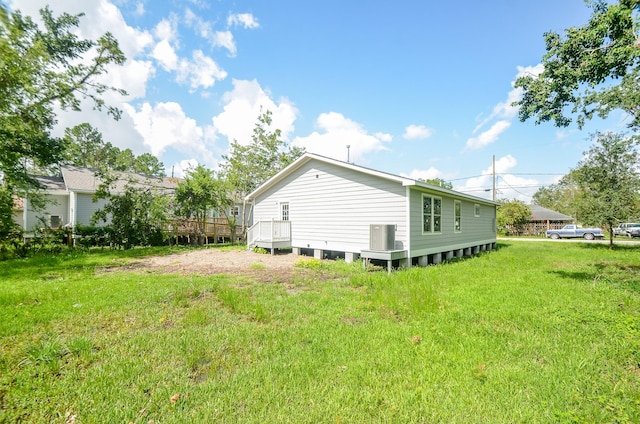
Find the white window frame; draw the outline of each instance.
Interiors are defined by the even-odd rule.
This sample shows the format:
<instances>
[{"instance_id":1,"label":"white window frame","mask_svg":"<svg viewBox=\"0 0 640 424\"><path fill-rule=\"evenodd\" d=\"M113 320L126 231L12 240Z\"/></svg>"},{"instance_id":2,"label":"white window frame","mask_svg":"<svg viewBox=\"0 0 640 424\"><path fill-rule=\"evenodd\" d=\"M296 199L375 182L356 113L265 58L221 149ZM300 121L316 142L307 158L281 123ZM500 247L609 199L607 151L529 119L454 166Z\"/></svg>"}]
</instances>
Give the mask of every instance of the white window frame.
<instances>
[{"instance_id":1,"label":"white window frame","mask_svg":"<svg viewBox=\"0 0 640 424\"><path fill-rule=\"evenodd\" d=\"M283 221L290 221L290 205L288 201L287 201L280 202L279 208L280 210L280 219Z\"/></svg>"},{"instance_id":2,"label":"white window frame","mask_svg":"<svg viewBox=\"0 0 640 424\"><path fill-rule=\"evenodd\" d=\"M432 234L442 234L442 198L428 194L422 194L422 231L423 235ZM425 199L430 199L429 225L429 229L425 229ZM435 212L436 201L438 201L440 206L439 214ZM439 228L438 230L435 229L436 225L436 218L438 218Z\"/></svg>"},{"instance_id":3,"label":"white window frame","mask_svg":"<svg viewBox=\"0 0 640 424\"><path fill-rule=\"evenodd\" d=\"M480 213L481 207L480 209L480 204L474 204L474 217L480 217Z\"/></svg>"},{"instance_id":4,"label":"white window frame","mask_svg":"<svg viewBox=\"0 0 640 424\"><path fill-rule=\"evenodd\" d=\"M454 200L454 232L459 234L462 230L461 222L462 214L462 202L459 200Z\"/></svg>"}]
</instances>

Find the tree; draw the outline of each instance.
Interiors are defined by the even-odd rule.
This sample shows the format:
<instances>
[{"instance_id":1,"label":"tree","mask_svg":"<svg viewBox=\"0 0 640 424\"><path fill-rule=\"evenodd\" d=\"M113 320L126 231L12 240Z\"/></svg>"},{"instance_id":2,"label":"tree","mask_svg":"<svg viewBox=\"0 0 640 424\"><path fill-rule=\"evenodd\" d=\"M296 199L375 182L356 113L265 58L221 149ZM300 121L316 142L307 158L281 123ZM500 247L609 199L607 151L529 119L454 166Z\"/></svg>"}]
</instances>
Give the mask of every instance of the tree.
<instances>
[{"instance_id":1,"label":"tree","mask_svg":"<svg viewBox=\"0 0 640 424\"><path fill-rule=\"evenodd\" d=\"M579 197L579 188L576 181L575 171L570 171L567 175L563 176L557 183L542 187L533 195L532 202L540 206L571 216L580 221L575 204L575 199Z\"/></svg>"},{"instance_id":2,"label":"tree","mask_svg":"<svg viewBox=\"0 0 640 424\"><path fill-rule=\"evenodd\" d=\"M613 246L613 228L621 221L637 216L640 211L638 207L640 199L640 176L637 165L640 158L637 137L626 137L620 134L609 133L596 133L591 136L594 145L586 152L584 157L574 171L576 180L581 192L576 205L584 224L603 226L610 234L610 246Z\"/></svg>"},{"instance_id":3,"label":"tree","mask_svg":"<svg viewBox=\"0 0 640 424\"><path fill-rule=\"evenodd\" d=\"M636 131L640 126L640 71L638 67L640 60L640 38L635 15L640 11L640 0L621 0L613 5L604 0L594 0L591 4L593 11L590 21L586 25L567 29L564 37L554 32L545 33L546 52L542 59L544 69L539 76L530 75L521 77L516 80L515 86L524 89L522 99L513 103L520 106L519 117L522 122L535 116L536 123L552 121L559 127L566 127L573 121L566 113L577 114L577 125L581 128L586 121L594 116L606 118L612 110L618 109L628 113L631 119L629 126Z\"/></svg>"},{"instance_id":4,"label":"tree","mask_svg":"<svg viewBox=\"0 0 640 424\"><path fill-rule=\"evenodd\" d=\"M145 153L139 156L135 156L131 149L122 150L114 146L109 142L105 143L100 132L86 122L65 130L63 160L65 164L96 169L102 171L113 171L132 172L149 176L164 177L164 164L153 155L149 153Z\"/></svg>"},{"instance_id":5,"label":"tree","mask_svg":"<svg viewBox=\"0 0 640 424\"><path fill-rule=\"evenodd\" d=\"M440 178L432 178L434 179L429 179L423 180L425 179L420 179L420 181L426 182L426 183L437 186L447 189L453 189L453 184L450 182Z\"/></svg>"},{"instance_id":6,"label":"tree","mask_svg":"<svg viewBox=\"0 0 640 424\"><path fill-rule=\"evenodd\" d=\"M169 198L156 190L151 181L132 181L127 183L122 193L112 194L107 191L108 185L103 186L96 195L97 198L108 198L108 203L101 209L94 213L93 222L101 221L107 224L107 232L113 245L127 249L137 246L162 245L165 240L164 226L168 219L167 212L169 204Z\"/></svg>"},{"instance_id":7,"label":"tree","mask_svg":"<svg viewBox=\"0 0 640 424\"><path fill-rule=\"evenodd\" d=\"M221 165L222 175L226 181L228 189L227 196L228 202L232 205L242 203L241 231L244 234L248 218L250 214L244 201L245 197L271 177L305 153L304 148L292 147L281 139L281 132L278 128L271 132L268 127L272 124L271 112L267 111L259 115L253 131L251 144L242 146L236 139L231 144L229 154L222 157L226 162Z\"/></svg>"},{"instance_id":8,"label":"tree","mask_svg":"<svg viewBox=\"0 0 640 424\"><path fill-rule=\"evenodd\" d=\"M223 202L224 193L221 192L222 184L216 177L213 171L206 169L202 164L196 167L188 170L185 179L179 183L176 189L175 199L176 203L176 215L194 220L196 224L192 235L197 244L203 244L205 239L207 218L211 210L218 210Z\"/></svg>"},{"instance_id":9,"label":"tree","mask_svg":"<svg viewBox=\"0 0 640 424\"><path fill-rule=\"evenodd\" d=\"M0 170L7 188L13 193L17 189L30 190L38 187L37 181L28 176L27 164L32 162L37 168L59 163L63 152L63 141L50 136L50 131L56 123L55 107L79 111L82 99L91 99L98 110L105 108L116 120L120 115L120 110L107 106L101 96L107 91L125 92L100 83L98 77L104 73L110 64L124 64L125 58L113 36L107 32L95 41L81 39L74 33L82 15L62 14L55 18L48 7L40 11L44 28L40 29L29 17L23 17L19 11L9 12L5 6L0 4Z\"/></svg>"},{"instance_id":10,"label":"tree","mask_svg":"<svg viewBox=\"0 0 640 424\"><path fill-rule=\"evenodd\" d=\"M518 233L522 232L524 226L531 218L532 213L530 207L518 200L506 200L501 202L502 204L498 207L496 223L499 228L503 229L508 236L513 228Z\"/></svg>"}]
</instances>

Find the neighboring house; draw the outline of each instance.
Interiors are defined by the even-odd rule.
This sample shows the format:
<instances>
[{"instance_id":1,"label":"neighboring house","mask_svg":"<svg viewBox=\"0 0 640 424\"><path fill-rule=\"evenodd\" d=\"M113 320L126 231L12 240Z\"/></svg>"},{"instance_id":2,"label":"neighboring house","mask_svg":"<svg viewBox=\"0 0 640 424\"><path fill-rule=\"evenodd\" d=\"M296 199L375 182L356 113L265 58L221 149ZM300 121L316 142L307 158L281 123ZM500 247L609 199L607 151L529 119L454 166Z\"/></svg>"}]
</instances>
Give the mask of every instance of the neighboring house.
<instances>
[{"instance_id":1,"label":"neighboring house","mask_svg":"<svg viewBox=\"0 0 640 424\"><path fill-rule=\"evenodd\" d=\"M23 199L22 216L16 216L15 220L23 229L27 235L31 233L36 229L45 226L56 228L64 226L75 228L76 224L90 225L92 216L95 211L104 207L106 200L100 199L94 202L92 197L102 182L93 169L71 166L61 166L61 176L55 177L34 176L43 187L47 204L43 210L34 209L28 199ZM127 173L117 173L121 177L115 181L111 189L112 194L123 192L126 184L131 182L141 187L152 185L160 190L171 191L175 189L178 180L174 178L163 178L145 177L137 174Z\"/></svg>"},{"instance_id":2,"label":"neighboring house","mask_svg":"<svg viewBox=\"0 0 640 424\"><path fill-rule=\"evenodd\" d=\"M247 233L247 245L272 249L290 247L297 253L306 250L312 251L315 257L343 255L348 263L358 258L386 260L389 264L396 259L401 266L424 265L493 249L496 243L496 212L497 202L461 193L404 177L390 174L313 154L307 153L284 169L247 196L246 200L253 203L253 225Z\"/></svg>"}]
</instances>

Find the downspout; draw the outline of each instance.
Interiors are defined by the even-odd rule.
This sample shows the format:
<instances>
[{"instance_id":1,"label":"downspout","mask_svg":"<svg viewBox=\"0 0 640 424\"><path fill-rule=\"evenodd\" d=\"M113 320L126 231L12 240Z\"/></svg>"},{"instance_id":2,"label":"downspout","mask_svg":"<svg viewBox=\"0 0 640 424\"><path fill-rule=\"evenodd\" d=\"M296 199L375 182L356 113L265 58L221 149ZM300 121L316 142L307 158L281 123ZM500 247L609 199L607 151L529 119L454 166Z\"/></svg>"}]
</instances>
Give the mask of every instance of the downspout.
<instances>
[{"instance_id":1,"label":"downspout","mask_svg":"<svg viewBox=\"0 0 640 424\"><path fill-rule=\"evenodd\" d=\"M412 257L411 250L412 252L411 237L411 190L410 186L406 186L405 205L405 218L406 236L407 248L406 246L407 254L407 268L411 268L412 262Z\"/></svg>"}]
</instances>

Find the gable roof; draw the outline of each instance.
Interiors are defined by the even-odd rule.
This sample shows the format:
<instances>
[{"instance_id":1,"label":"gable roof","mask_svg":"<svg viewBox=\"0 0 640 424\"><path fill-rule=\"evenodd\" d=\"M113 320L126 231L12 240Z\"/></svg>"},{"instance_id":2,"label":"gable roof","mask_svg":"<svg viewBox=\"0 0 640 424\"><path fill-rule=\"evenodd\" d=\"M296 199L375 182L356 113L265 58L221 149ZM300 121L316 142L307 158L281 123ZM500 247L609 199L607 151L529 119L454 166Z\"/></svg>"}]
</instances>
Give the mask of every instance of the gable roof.
<instances>
[{"instance_id":1,"label":"gable roof","mask_svg":"<svg viewBox=\"0 0 640 424\"><path fill-rule=\"evenodd\" d=\"M532 220L536 220L547 221L545 220L554 221L574 221L573 217L543 207L535 204L528 205L532 212Z\"/></svg>"},{"instance_id":2,"label":"gable roof","mask_svg":"<svg viewBox=\"0 0 640 424\"><path fill-rule=\"evenodd\" d=\"M245 200L249 201L272 187L291 173L305 164L313 160L337 166L357 172L373 176L398 183L404 186L408 186L426 189L448 195L471 200L480 203L499 205L499 203L494 201L470 195L420 181L405 177L341 161L312 153L306 153L279 172L264 183L251 193L246 196Z\"/></svg>"}]
</instances>

